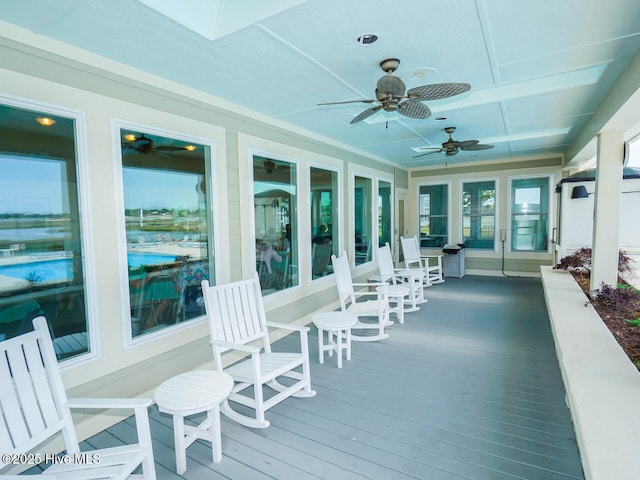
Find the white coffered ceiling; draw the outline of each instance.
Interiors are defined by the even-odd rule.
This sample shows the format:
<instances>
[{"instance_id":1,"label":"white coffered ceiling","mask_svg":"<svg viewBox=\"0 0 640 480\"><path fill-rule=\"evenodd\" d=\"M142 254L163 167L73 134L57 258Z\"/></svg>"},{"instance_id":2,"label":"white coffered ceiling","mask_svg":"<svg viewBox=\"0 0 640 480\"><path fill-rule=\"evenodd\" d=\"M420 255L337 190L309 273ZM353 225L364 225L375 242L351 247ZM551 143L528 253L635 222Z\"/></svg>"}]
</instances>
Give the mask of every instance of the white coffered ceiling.
<instances>
[{"instance_id":1,"label":"white coffered ceiling","mask_svg":"<svg viewBox=\"0 0 640 480\"><path fill-rule=\"evenodd\" d=\"M576 149L576 140L606 97L640 49L640 3L636 0L327 0L108 0L80 1L26 0L0 3L1 20L202 91L407 168L444 163L443 153L414 158L425 147L438 146L448 138L442 128L455 125L455 140L475 139L496 146L489 150L461 152L451 159L458 163L498 159L542 158L561 155ZM456 97L426 102L433 114L427 119L414 119L382 111L352 126L349 121L373 104L359 103L319 106L322 102L375 98L376 81L384 74L378 63L393 56L401 60L396 73L409 88L430 83L468 82L472 90ZM627 118L621 127L630 134L638 130L640 114ZM361 34L376 34L379 41L364 46L355 40Z\"/></svg>"}]
</instances>

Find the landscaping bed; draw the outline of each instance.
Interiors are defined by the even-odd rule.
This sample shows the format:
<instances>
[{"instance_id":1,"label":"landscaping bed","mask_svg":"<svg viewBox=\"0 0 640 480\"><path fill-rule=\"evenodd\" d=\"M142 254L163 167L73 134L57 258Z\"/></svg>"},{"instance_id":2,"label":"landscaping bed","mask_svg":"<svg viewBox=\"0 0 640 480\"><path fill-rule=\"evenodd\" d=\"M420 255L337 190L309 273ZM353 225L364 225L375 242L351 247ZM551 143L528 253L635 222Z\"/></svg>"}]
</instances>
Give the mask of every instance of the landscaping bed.
<instances>
[{"instance_id":1,"label":"landscaping bed","mask_svg":"<svg viewBox=\"0 0 640 480\"><path fill-rule=\"evenodd\" d=\"M590 276L584 272L572 271L573 276L595 309L602 320L634 365L640 371L640 292L621 279L616 289L598 289L594 295L590 295Z\"/></svg>"},{"instance_id":2,"label":"landscaping bed","mask_svg":"<svg viewBox=\"0 0 640 480\"><path fill-rule=\"evenodd\" d=\"M640 371L640 292L620 277L616 286L603 285L598 289L592 292L590 290L591 256L592 252L590 248L584 247L561 259L554 269L569 270L584 293L604 323L636 368ZM631 260L622 250L619 254L618 269L620 275L630 271Z\"/></svg>"}]
</instances>

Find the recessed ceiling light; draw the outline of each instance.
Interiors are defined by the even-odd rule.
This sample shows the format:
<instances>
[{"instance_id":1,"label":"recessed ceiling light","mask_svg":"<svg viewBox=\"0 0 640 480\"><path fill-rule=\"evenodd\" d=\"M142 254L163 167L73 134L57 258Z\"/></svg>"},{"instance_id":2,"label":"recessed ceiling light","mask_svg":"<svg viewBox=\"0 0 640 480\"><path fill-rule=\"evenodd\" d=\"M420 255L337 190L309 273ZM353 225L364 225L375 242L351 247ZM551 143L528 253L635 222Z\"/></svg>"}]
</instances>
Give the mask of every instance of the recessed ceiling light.
<instances>
[{"instance_id":1,"label":"recessed ceiling light","mask_svg":"<svg viewBox=\"0 0 640 480\"><path fill-rule=\"evenodd\" d=\"M190 152L196 150L197 147L194 145L188 145L184 147L186 148L185 149Z\"/></svg>"},{"instance_id":2,"label":"recessed ceiling light","mask_svg":"<svg viewBox=\"0 0 640 480\"><path fill-rule=\"evenodd\" d=\"M51 126L57 122L51 118L47 117L37 117L35 120L40 124L43 126Z\"/></svg>"},{"instance_id":3,"label":"recessed ceiling light","mask_svg":"<svg viewBox=\"0 0 640 480\"><path fill-rule=\"evenodd\" d=\"M131 133L127 134L126 134L123 136L125 140L132 142L136 140L137 138L135 134Z\"/></svg>"},{"instance_id":4,"label":"recessed ceiling light","mask_svg":"<svg viewBox=\"0 0 640 480\"><path fill-rule=\"evenodd\" d=\"M356 39L357 43L358 43L362 45L368 45L374 43L378 39L377 35L373 34L363 34Z\"/></svg>"}]
</instances>

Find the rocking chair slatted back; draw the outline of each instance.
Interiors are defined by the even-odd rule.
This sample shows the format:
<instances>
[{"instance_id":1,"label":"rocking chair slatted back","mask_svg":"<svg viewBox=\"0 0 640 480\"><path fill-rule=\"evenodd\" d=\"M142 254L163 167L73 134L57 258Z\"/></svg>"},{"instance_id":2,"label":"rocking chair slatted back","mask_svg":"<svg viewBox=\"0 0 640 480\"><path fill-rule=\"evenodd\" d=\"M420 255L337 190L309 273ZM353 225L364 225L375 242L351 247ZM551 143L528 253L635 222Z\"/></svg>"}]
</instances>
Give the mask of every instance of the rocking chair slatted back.
<instances>
[{"instance_id":1,"label":"rocking chair slatted back","mask_svg":"<svg viewBox=\"0 0 640 480\"><path fill-rule=\"evenodd\" d=\"M340 304L343 311L347 309L348 305L356 302L353 287L353 283L349 264L347 255L344 253L339 258L332 254L331 259L336 275L336 281Z\"/></svg>"},{"instance_id":2,"label":"rocking chair slatted back","mask_svg":"<svg viewBox=\"0 0 640 480\"><path fill-rule=\"evenodd\" d=\"M245 345L258 339L262 339L265 351L270 351L270 345L268 339L266 320L259 283L253 279L211 287L211 294L204 297L212 334L216 339L228 342ZM202 288L209 288L209 283L205 280ZM255 279L259 278L256 272Z\"/></svg>"},{"instance_id":3,"label":"rocking chair slatted back","mask_svg":"<svg viewBox=\"0 0 640 480\"><path fill-rule=\"evenodd\" d=\"M0 423L0 450L4 453L24 452L36 446L59 431L63 431L66 445L72 454L80 451L74 430L67 427L73 424L69 412L56 406L65 404L67 399L57 365L57 361L50 338L44 338L43 332L49 333L45 318L41 317L35 320L38 326L37 330L2 342L0 350L0 384L4 386L0 391L0 408L3 419Z\"/></svg>"},{"instance_id":4,"label":"rocking chair slatted back","mask_svg":"<svg viewBox=\"0 0 640 480\"><path fill-rule=\"evenodd\" d=\"M378 264L380 276L383 282L389 281L393 284L397 283L396 271L393 263L393 259L388 241L384 246L378 248L377 257Z\"/></svg>"},{"instance_id":5,"label":"rocking chair slatted back","mask_svg":"<svg viewBox=\"0 0 640 480\"><path fill-rule=\"evenodd\" d=\"M421 256L418 243L415 237L407 238L401 236L401 242L404 259L406 265L408 266L416 264L422 266Z\"/></svg>"},{"instance_id":6,"label":"rocking chair slatted back","mask_svg":"<svg viewBox=\"0 0 640 480\"><path fill-rule=\"evenodd\" d=\"M438 283L444 283L442 264L442 255L421 255L418 238L415 236L410 238L401 237L401 243L406 266L409 268L420 268L424 270L425 274L424 283L428 286Z\"/></svg>"},{"instance_id":7,"label":"rocking chair slatted back","mask_svg":"<svg viewBox=\"0 0 640 480\"><path fill-rule=\"evenodd\" d=\"M131 399L103 398L68 399L64 388L46 318L40 316L33 320L34 331L0 342L0 449L1 453L22 455L35 450L40 444L62 433L66 452L72 456L68 462L55 462L47 467L42 478L58 479L111 480L138 479L155 480L156 476L147 408L152 405L152 400L140 398ZM80 452L70 408L98 410L129 409L134 411L136 433L138 442L130 444L83 452L89 458L101 458L97 463L76 461L74 456ZM12 469L10 462L6 465L0 465L0 471ZM4 478L6 474L0 473L0 477Z\"/></svg>"}]
</instances>

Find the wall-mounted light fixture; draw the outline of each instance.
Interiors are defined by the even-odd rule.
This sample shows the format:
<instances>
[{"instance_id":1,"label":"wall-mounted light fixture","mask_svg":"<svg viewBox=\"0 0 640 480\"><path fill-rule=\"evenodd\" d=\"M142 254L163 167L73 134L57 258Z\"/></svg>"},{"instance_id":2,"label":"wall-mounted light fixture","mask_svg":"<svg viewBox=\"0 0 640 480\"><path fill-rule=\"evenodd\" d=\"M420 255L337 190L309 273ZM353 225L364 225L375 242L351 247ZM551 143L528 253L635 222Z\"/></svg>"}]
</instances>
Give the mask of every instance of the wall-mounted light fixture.
<instances>
[{"instance_id":1,"label":"wall-mounted light fixture","mask_svg":"<svg viewBox=\"0 0 640 480\"><path fill-rule=\"evenodd\" d=\"M588 196L593 194L592 192L588 192L585 186L576 186L572 188L571 199L582 198L587 198ZM640 193L640 191L622 191L621 194L634 193Z\"/></svg>"},{"instance_id":2,"label":"wall-mounted light fixture","mask_svg":"<svg viewBox=\"0 0 640 480\"><path fill-rule=\"evenodd\" d=\"M588 192L586 187L582 185L578 186L573 187L571 195L571 199L583 198L587 198L588 197L590 193Z\"/></svg>"}]
</instances>

